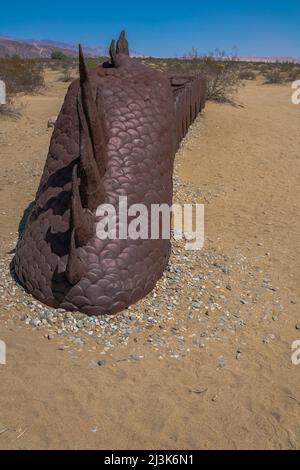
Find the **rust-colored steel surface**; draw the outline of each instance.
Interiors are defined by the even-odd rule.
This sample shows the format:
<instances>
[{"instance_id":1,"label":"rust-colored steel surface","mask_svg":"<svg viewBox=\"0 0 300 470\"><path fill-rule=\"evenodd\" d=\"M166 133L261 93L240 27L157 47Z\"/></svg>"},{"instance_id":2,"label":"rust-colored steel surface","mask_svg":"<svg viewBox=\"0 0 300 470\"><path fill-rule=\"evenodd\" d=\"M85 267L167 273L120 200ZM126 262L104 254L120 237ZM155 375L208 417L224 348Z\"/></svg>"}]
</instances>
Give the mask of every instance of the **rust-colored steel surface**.
<instances>
[{"instance_id":1,"label":"rust-colored steel surface","mask_svg":"<svg viewBox=\"0 0 300 470\"><path fill-rule=\"evenodd\" d=\"M116 210L115 224L119 233L123 222L119 217L120 196L127 196L127 205L143 203L150 213L152 204L172 204L172 180L174 156L181 141L194 119L204 106L206 89L205 78L198 76L176 77L157 71L129 57L128 44L123 31L116 45L113 40L110 49L110 61L95 69L87 70L81 49L79 53L80 78L71 84L67 93L52 136L49 151L38 190L16 249L15 268L19 280L30 293L42 302L51 306L80 311L92 315L118 312L140 299L152 290L167 265L170 252L170 239L163 239L161 232L157 239L125 238L102 239L97 236L97 228L102 219L98 208L110 203Z\"/></svg>"},{"instance_id":2,"label":"rust-colored steel surface","mask_svg":"<svg viewBox=\"0 0 300 470\"><path fill-rule=\"evenodd\" d=\"M204 77L200 75L188 76L171 76L170 81L172 88L175 106L176 136L177 146L179 146L181 141L187 133L189 127L197 116L205 106L206 90L206 81Z\"/></svg>"}]
</instances>

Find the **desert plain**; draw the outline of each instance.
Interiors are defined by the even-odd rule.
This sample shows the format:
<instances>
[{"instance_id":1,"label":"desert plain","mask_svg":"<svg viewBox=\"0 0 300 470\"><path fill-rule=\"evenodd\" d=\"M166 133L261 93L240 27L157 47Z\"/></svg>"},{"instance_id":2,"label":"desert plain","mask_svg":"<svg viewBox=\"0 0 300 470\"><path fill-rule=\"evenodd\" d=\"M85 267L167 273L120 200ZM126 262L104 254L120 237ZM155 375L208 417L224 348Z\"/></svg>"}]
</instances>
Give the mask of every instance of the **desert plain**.
<instances>
[{"instance_id":1,"label":"desert plain","mask_svg":"<svg viewBox=\"0 0 300 470\"><path fill-rule=\"evenodd\" d=\"M18 227L24 211L34 198L46 157L52 129L47 127L48 118L59 113L68 85L60 81L56 71L46 70L46 88L35 96L23 95L17 97L21 112L20 118L0 117L0 339L6 343L6 365L0 365L0 449L300 449L300 366L292 363L292 343L300 338L300 105L291 104L291 85L266 85L259 79L244 82L237 95L235 106L208 102L204 111L195 121L176 156L174 198L178 202L204 203L205 209L205 242L202 251L191 252L184 250L184 242L175 241L169 268L155 290L140 302L114 317L92 319L66 312L53 312L26 294L13 278L10 266L18 236Z\"/></svg>"}]
</instances>

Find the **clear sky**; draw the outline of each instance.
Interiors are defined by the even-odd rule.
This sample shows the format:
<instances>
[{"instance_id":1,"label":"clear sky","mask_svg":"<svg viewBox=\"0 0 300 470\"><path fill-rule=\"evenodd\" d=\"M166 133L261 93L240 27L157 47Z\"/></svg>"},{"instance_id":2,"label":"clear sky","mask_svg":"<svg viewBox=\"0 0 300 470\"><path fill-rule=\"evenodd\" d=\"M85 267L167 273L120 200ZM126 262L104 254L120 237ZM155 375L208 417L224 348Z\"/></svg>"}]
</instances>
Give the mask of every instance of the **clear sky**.
<instances>
[{"instance_id":1,"label":"clear sky","mask_svg":"<svg viewBox=\"0 0 300 470\"><path fill-rule=\"evenodd\" d=\"M147 55L164 56L180 56L194 48L200 53L208 53L218 48L229 53L233 47L237 48L239 55L274 56L289 56L300 57L300 0L157 0L84 0L80 2L67 0L16 1L0 0L0 34L24 38L50 39L68 42L80 42L92 45L108 45L111 39L118 36L120 29L126 29L131 49L138 51Z\"/></svg>"}]
</instances>

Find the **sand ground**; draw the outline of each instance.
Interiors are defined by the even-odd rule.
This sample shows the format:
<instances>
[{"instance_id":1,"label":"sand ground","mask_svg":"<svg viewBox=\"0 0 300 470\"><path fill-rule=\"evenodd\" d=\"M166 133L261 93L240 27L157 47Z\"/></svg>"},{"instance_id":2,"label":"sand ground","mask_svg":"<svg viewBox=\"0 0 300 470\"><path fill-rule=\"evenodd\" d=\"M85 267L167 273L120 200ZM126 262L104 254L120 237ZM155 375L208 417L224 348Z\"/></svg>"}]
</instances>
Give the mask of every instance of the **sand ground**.
<instances>
[{"instance_id":1,"label":"sand ground","mask_svg":"<svg viewBox=\"0 0 300 470\"><path fill-rule=\"evenodd\" d=\"M198 265L194 265L195 270L202 270L207 249L224 253L227 260L244 259L243 264L230 260L230 283L219 298L233 305L236 317L243 316L243 326L232 333L205 337L181 356L160 355L149 344L145 335L112 350L104 367L97 365L100 347L89 341L73 356L61 347L61 337L47 340L43 329L35 329L18 319L18 312L7 303L5 295L0 297L0 338L7 344L7 365L0 365L0 448L27 449L35 448L180 449L300 449L300 366L293 365L291 359L291 343L300 338L296 325L300 323L300 299L299 288L300 266L300 107L291 104L291 88L284 85L264 85L256 81L246 83L239 93L237 107L208 103L204 115L197 120L177 156L176 173L180 181L201 190L205 207L205 246ZM1 220L0 249L3 258L12 247L23 211L35 195L51 135L51 129L47 129L48 118L59 112L67 85L59 81L54 72L47 72L47 89L41 95L22 97L23 108L20 120L4 119L0 120L0 214ZM179 292L181 300L175 309L178 319L189 302L188 287L184 284ZM199 315L205 316L207 328L223 314L222 308L209 316L200 309ZM194 337L201 331L198 322L185 329L183 337ZM211 270L211 278L218 289L218 272ZM136 353L138 344L139 360L123 360ZM241 302L241 296L252 300Z\"/></svg>"}]
</instances>

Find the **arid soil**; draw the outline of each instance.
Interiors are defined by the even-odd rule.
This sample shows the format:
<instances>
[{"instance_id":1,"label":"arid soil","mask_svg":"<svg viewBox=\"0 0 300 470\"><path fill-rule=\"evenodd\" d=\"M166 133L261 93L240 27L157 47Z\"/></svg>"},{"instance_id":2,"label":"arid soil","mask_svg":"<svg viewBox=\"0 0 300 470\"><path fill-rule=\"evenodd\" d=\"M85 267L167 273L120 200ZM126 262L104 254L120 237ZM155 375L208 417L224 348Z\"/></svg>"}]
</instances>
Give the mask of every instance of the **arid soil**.
<instances>
[{"instance_id":1,"label":"arid soil","mask_svg":"<svg viewBox=\"0 0 300 470\"><path fill-rule=\"evenodd\" d=\"M18 226L25 209L34 198L44 163L52 130L47 128L48 119L59 112L67 87L55 72L47 71L44 94L19 97L22 113L20 119L0 118L0 209L1 225L0 250L0 340L7 342L7 365L0 365L0 449L69 449L73 448L124 449L300 449L300 367L291 362L291 344L300 338L300 132L300 107L291 104L291 88L286 85L264 85L259 81L245 82L237 97L237 106L208 103L204 113L195 122L176 157L174 197L177 202L203 203L205 207L205 245L201 251L193 252L184 250L185 241L175 241L169 268L153 293L131 308L113 318L92 318L60 311L55 312L32 299L14 281L9 268L17 238Z\"/></svg>"}]
</instances>

